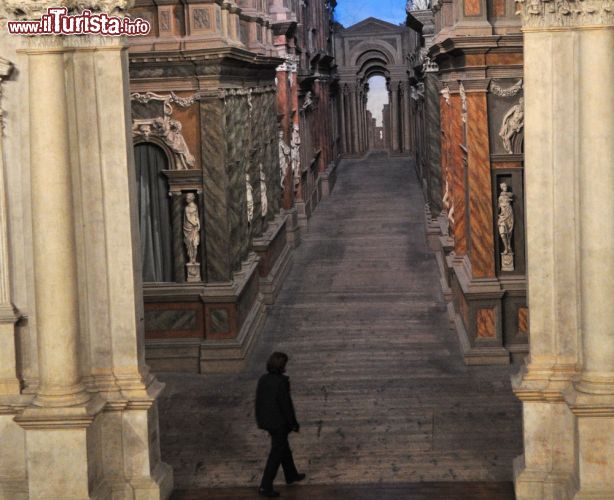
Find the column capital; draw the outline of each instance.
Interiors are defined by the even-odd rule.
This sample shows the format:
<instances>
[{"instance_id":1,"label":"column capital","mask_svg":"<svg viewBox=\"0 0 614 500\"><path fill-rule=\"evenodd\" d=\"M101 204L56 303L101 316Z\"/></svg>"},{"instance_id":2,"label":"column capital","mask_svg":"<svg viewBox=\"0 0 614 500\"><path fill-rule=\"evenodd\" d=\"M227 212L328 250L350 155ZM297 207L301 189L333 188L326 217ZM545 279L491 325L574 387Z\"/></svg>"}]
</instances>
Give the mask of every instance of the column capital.
<instances>
[{"instance_id":1,"label":"column capital","mask_svg":"<svg viewBox=\"0 0 614 500\"><path fill-rule=\"evenodd\" d=\"M566 28L571 29L585 27L614 25L614 0L563 0L555 2L548 0L516 0L518 8L517 13L521 16L524 30L542 30Z\"/></svg>"}]
</instances>

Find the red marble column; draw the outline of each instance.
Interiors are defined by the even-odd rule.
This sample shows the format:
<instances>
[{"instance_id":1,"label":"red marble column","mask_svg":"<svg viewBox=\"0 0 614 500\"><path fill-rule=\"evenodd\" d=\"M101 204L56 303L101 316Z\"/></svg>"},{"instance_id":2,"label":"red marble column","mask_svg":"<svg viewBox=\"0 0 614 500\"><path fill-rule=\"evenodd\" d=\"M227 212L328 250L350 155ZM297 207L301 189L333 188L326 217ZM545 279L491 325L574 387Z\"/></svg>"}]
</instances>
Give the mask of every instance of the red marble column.
<instances>
[{"instance_id":1,"label":"red marble column","mask_svg":"<svg viewBox=\"0 0 614 500\"><path fill-rule=\"evenodd\" d=\"M280 127L283 132L283 139L289 146L291 138L291 118L292 112L291 97L288 91L288 83L289 73L285 65L280 67L285 69L277 71L277 96L278 114L280 118ZM284 182L284 188L282 200L282 207L287 210L291 209L293 205L294 189L291 165L287 170Z\"/></svg>"},{"instance_id":2,"label":"red marble column","mask_svg":"<svg viewBox=\"0 0 614 500\"><path fill-rule=\"evenodd\" d=\"M462 147L463 141L463 124L461 116L461 99L458 93L450 96L450 112L448 120L449 124L450 146L449 164L448 167L450 173L451 183L450 187L454 205L454 223L453 227L454 245L454 250L457 256L466 255L467 251L466 203L466 190L467 188L465 176L464 156Z\"/></svg>"},{"instance_id":3,"label":"red marble column","mask_svg":"<svg viewBox=\"0 0 614 500\"><path fill-rule=\"evenodd\" d=\"M290 73L290 97L292 113L291 119L292 127L296 126L300 127L299 104L299 90L297 70L295 66ZM295 186L295 198L301 201L303 200L302 189L302 181L299 173L298 179L293 178L292 186Z\"/></svg>"},{"instance_id":4,"label":"red marble column","mask_svg":"<svg viewBox=\"0 0 614 500\"><path fill-rule=\"evenodd\" d=\"M487 98L485 92L469 92L467 96L468 125L467 132L468 166L469 212L469 218L471 241L469 254L473 276L477 278L495 277L494 233L493 220L492 187L490 161Z\"/></svg>"}]
</instances>

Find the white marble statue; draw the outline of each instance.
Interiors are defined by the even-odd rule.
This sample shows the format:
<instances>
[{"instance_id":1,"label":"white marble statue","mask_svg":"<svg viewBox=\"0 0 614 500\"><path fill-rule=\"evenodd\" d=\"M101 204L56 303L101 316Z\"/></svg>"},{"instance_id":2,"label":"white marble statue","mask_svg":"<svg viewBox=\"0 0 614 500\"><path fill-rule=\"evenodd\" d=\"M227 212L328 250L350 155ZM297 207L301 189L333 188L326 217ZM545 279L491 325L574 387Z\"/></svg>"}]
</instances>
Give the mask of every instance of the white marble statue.
<instances>
[{"instance_id":1,"label":"white marble statue","mask_svg":"<svg viewBox=\"0 0 614 500\"><path fill-rule=\"evenodd\" d=\"M415 11L426 10L430 9L430 0L408 0L406 4L406 11Z\"/></svg>"},{"instance_id":2,"label":"white marble statue","mask_svg":"<svg viewBox=\"0 0 614 500\"><path fill-rule=\"evenodd\" d=\"M302 108L302 110L307 110L314 106L313 97L312 91L308 91L305 96L304 101Z\"/></svg>"},{"instance_id":3,"label":"white marble statue","mask_svg":"<svg viewBox=\"0 0 614 500\"><path fill-rule=\"evenodd\" d=\"M281 175L281 187L284 188L286 175L291 161L291 148L285 143L284 138L284 134L282 130L280 130L279 133L278 145L279 149L279 160Z\"/></svg>"},{"instance_id":4,"label":"white marble statue","mask_svg":"<svg viewBox=\"0 0 614 500\"><path fill-rule=\"evenodd\" d=\"M247 211L247 216L248 224L252 223L254 216L254 207L253 188L250 181L250 175L246 173L246 189Z\"/></svg>"},{"instance_id":5,"label":"white marble statue","mask_svg":"<svg viewBox=\"0 0 614 500\"><path fill-rule=\"evenodd\" d=\"M266 176L262 164L259 164L260 183L261 205L261 215L264 219L268 212L268 200L267 193Z\"/></svg>"},{"instance_id":6,"label":"white marble statue","mask_svg":"<svg viewBox=\"0 0 614 500\"><path fill-rule=\"evenodd\" d=\"M186 204L184 211L184 220L183 225L184 241L187 251L189 260L189 264L196 264L197 254L200 243L200 231L201 227L198 208L197 204L195 202L195 195L192 193L188 193L185 198Z\"/></svg>"},{"instance_id":7,"label":"white marble statue","mask_svg":"<svg viewBox=\"0 0 614 500\"><path fill-rule=\"evenodd\" d=\"M498 205L499 211L497 223L498 227L498 231L503 243L504 247L502 254L502 270L507 271L514 271L513 260L513 251L511 242L514 228L514 216L512 204L514 195L508 191L508 187L506 183L501 183L500 186L501 191L498 200Z\"/></svg>"},{"instance_id":8,"label":"white marble statue","mask_svg":"<svg viewBox=\"0 0 614 500\"><path fill-rule=\"evenodd\" d=\"M298 124L294 124L292 133L291 146L291 159L292 167L295 179L295 183L299 181L301 177L300 146L301 142Z\"/></svg>"},{"instance_id":9,"label":"white marble statue","mask_svg":"<svg viewBox=\"0 0 614 500\"><path fill-rule=\"evenodd\" d=\"M512 106L504 116L500 130L499 135L502 139L504 148L509 155L515 152L513 147L512 142L516 135L523 129L524 123L524 99L521 97L516 105Z\"/></svg>"}]
</instances>

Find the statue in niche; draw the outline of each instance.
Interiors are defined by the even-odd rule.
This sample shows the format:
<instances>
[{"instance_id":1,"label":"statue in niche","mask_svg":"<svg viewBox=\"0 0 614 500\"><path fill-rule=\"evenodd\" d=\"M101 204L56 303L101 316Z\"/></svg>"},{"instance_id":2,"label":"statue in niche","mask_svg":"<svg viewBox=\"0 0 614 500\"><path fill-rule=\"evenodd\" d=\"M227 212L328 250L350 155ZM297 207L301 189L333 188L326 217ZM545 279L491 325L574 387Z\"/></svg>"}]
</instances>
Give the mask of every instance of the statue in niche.
<instances>
[{"instance_id":1,"label":"statue in niche","mask_svg":"<svg viewBox=\"0 0 614 500\"><path fill-rule=\"evenodd\" d=\"M186 205L184 211L183 231L184 235L184 243L186 247L188 256L188 263L186 264L187 272L187 282L197 282L201 281L200 272L200 266L197 261L198 248L200 244L200 231L201 227L198 207L195 201L196 199L194 193L188 193L185 197Z\"/></svg>"},{"instance_id":2,"label":"statue in niche","mask_svg":"<svg viewBox=\"0 0 614 500\"><path fill-rule=\"evenodd\" d=\"M291 159L292 167L296 184L300 182L301 174L300 147L301 141L298 124L294 124L293 127L291 143Z\"/></svg>"},{"instance_id":3,"label":"statue in niche","mask_svg":"<svg viewBox=\"0 0 614 500\"><path fill-rule=\"evenodd\" d=\"M195 160L193 156L190 152L184 137L181 132L182 130L182 124L177 120L172 119L167 121L166 120L165 141L177 155L178 162L177 163L177 169L182 170L186 170L193 166Z\"/></svg>"},{"instance_id":4,"label":"statue in niche","mask_svg":"<svg viewBox=\"0 0 614 500\"><path fill-rule=\"evenodd\" d=\"M304 102L301 110L305 111L309 110L314 106L313 95L311 91L308 91L305 96Z\"/></svg>"},{"instance_id":5,"label":"statue in niche","mask_svg":"<svg viewBox=\"0 0 614 500\"><path fill-rule=\"evenodd\" d=\"M281 187L284 188L286 175L291 161L291 148L285 143L283 130L279 130L279 135L278 143L279 149L279 159L281 174Z\"/></svg>"},{"instance_id":6,"label":"statue in niche","mask_svg":"<svg viewBox=\"0 0 614 500\"><path fill-rule=\"evenodd\" d=\"M512 106L504 116L500 130L499 135L502 139L504 148L508 154L520 153L516 138L523 128L524 124L524 99L521 97L516 105Z\"/></svg>"},{"instance_id":7,"label":"statue in niche","mask_svg":"<svg viewBox=\"0 0 614 500\"><path fill-rule=\"evenodd\" d=\"M250 181L250 175L247 173L245 177L246 181L246 188L247 210L247 217L248 225L252 223L254 216L254 207L253 188Z\"/></svg>"},{"instance_id":8,"label":"statue in niche","mask_svg":"<svg viewBox=\"0 0 614 500\"><path fill-rule=\"evenodd\" d=\"M498 200L499 213L497 222L499 234L503 243L504 249L501 255L502 259L502 271L514 271L514 256L511 242L514 228L514 216L512 204L514 196L508 189L508 186L505 182L500 184L501 191Z\"/></svg>"},{"instance_id":9,"label":"statue in niche","mask_svg":"<svg viewBox=\"0 0 614 500\"><path fill-rule=\"evenodd\" d=\"M262 164L259 164L260 183L261 205L261 215L264 219L268 212L268 202L267 193L266 176Z\"/></svg>"}]
</instances>

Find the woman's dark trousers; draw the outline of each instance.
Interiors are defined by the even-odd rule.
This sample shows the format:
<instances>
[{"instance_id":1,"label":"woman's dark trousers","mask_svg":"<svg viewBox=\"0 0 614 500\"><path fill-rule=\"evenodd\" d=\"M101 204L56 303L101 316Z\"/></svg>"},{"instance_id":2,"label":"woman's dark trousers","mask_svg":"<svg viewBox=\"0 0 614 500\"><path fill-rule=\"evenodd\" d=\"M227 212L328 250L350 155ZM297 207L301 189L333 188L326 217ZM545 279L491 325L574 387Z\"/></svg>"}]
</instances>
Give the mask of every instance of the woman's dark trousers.
<instances>
[{"instance_id":1,"label":"woman's dark trousers","mask_svg":"<svg viewBox=\"0 0 614 500\"><path fill-rule=\"evenodd\" d=\"M292 481L298 476L298 472L295 466L291 450L289 446L288 437L288 433L284 431L270 432L271 437L271 448L263 475L260 487L264 490L269 491L273 489L273 483L279 467L281 463L283 469L286 481Z\"/></svg>"}]
</instances>

